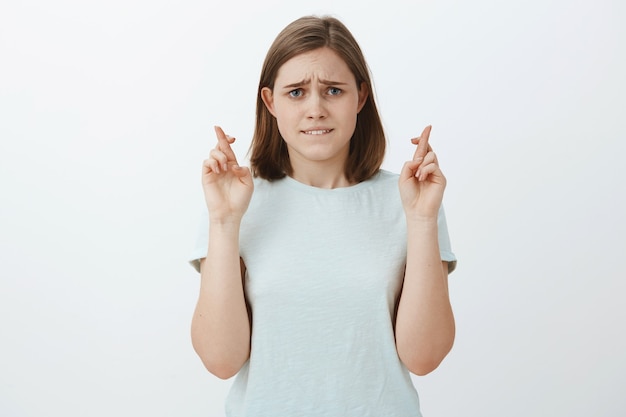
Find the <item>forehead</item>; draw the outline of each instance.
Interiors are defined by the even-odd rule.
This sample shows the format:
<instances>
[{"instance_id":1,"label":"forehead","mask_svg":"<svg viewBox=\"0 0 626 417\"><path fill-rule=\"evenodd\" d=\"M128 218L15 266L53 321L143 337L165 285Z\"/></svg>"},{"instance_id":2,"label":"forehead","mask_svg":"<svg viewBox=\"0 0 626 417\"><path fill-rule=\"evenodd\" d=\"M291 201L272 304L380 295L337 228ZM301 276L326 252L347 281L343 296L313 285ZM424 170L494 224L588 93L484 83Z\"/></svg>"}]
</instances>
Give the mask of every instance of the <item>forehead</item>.
<instances>
[{"instance_id":1,"label":"forehead","mask_svg":"<svg viewBox=\"0 0 626 417\"><path fill-rule=\"evenodd\" d=\"M287 84L303 80L320 79L340 81L346 82L356 80L345 61L333 50L325 47L297 55L286 62L279 68L276 79L276 84Z\"/></svg>"}]
</instances>

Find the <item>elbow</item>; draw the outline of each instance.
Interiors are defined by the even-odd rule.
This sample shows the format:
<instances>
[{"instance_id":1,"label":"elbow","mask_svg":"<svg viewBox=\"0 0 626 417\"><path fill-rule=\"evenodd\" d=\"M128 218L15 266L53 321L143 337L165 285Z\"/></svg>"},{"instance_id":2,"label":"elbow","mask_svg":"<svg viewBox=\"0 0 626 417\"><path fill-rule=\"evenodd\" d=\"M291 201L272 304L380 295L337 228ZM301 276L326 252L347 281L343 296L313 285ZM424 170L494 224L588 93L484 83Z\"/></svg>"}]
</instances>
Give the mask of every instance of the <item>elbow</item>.
<instances>
[{"instance_id":1,"label":"elbow","mask_svg":"<svg viewBox=\"0 0 626 417\"><path fill-rule=\"evenodd\" d=\"M441 363L450 351L453 344L453 340L449 343L431 350L421 351L414 349L410 350L398 351L398 354L401 361L411 373L420 376L424 376L432 372L439 367Z\"/></svg>"},{"instance_id":2,"label":"elbow","mask_svg":"<svg viewBox=\"0 0 626 417\"><path fill-rule=\"evenodd\" d=\"M243 359L236 359L229 355L221 355L214 352L209 352L195 349L203 364L207 371L217 377L223 380L227 380L237 374L247 360L247 358Z\"/></svg>"},{"instance_id":3,"label":"elbow","mask_svg":"<svg viewBox=\"0 0 626 417\"><path fill-rule=\"evenodd\" d=\"M426 360L419 361L415 360L413 361L403 361L408 370L412 373L419 376L424 376L432 372L438 367L442 360L438 360L424 361Z\"/></svg>"},{"instance_id":4,"label":"elbow","mask_svg":"<svg viewBox=\"0 0 626 417\"><path fill-rule=\"evenodd\" d=\"M248 355L240 354L235 356L233 351L217 351L208 346L200 344L192 343L196 354L198 355L207 371L217 377L223 380L229 379L238 373L239 371L248 360Z\"/></svg>"},{"instance_id":5,"label":"elbow","mask_svg":"<svg viewBox=\"0 0 626 417\"><path fill-rule=\"evenodd\" d=\"M229 379L238 373L241 367L237 367L230 364L224 363L216 363L208 361L202 360L203 364L208 371L215 376L223 380Z\"/></svg>"},{"instance_id":6,"label":"elbow","mask_svg":"<svg viewBox=\"0 0 626 417\"><path fill-rule=\"evenodd\" d=\"M243 365L247 362L248 358L247 356L234 357L228 353L221 354L217 352L212 352L207 350L197 349L194 345L195 350L207 371L221 379L227 379L231 378L237 374Z\"/></svg>"},{"instance_id":7,"label":"elbow","mask_svg":"<svg viewBox=\"0 0 626 417\"><path fill-rule=\"evenodd\" d=\"M228 342L214 340L206 335L207 332L198 326L197 326L195 320L192 324L191 335L191 340L193 348L208 372L221 379L225 380L235 376L248 360L250 353L250 343L241 342L237 343L232 341Z\"/></svg>"}]
</instances>

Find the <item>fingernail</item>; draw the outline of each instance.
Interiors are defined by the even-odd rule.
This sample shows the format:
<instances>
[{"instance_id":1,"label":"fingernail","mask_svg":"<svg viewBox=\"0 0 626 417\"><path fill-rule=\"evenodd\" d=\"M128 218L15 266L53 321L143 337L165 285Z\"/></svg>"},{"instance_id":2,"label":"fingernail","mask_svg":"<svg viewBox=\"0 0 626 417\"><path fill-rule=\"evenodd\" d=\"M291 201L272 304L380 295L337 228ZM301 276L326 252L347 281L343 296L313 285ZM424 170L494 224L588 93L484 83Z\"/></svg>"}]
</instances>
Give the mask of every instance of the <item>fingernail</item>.
<instances>
[{"instance_id":1,"label":"fingernail","mask_svg":"<svg viewBox=\"0 0 626 417\"><path fill-rule=\"evenodd\" d=\"M423 157L417 157L413 160L416 162L421 162L423 159Z\"/></svg>"}]
</instances>

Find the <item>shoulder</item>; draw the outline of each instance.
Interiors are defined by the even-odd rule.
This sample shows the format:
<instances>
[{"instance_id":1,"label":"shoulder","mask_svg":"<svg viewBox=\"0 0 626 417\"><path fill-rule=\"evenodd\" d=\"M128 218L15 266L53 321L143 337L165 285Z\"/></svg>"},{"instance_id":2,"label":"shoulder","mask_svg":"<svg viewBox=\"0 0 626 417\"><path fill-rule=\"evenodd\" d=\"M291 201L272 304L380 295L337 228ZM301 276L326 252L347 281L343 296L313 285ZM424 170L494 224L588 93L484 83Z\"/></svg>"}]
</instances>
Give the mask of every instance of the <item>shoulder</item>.
<instances>
[{"instance_id":1,"label":"shoulder","mask_svg":"<svg viewBox=\"0 0 626 417\"><path fill-rule=\"evenodd\" d=\"M263 188L271 184L273 181L268 180L260 177L253 177L253 183L255 187L255 189L259 187Z\"/></svg>"},{"instance_id":2,"label":"shoulder","mask_svg":"<svg viewBox=\"0 0 626 417\"><path fill-rule=\"evenodd\" d=\"M284 183L284 179L270 180L265 179L260 177L254 177L253 180L254 188L253 197L256 195L261 195L269 193L274 192Z\"/></svg>"},{"instance_id":3,"label":"shoulder","mask_svg":"<svg viewBox=\"0 0 626 417\"><path fill-rule=\"evenodd\" d=\"M385 183L395 182L397 185L397 182L399 178L399 174L393 173L389 171L381 169L369 180L378 183L382 183L387 184Z\"/></svg>"},{"instance_id":4,"label":"shoulder","mask_svg":"<svg viewBox=\"0 0 626 417\"><path fill-rule=\"evenodd\" d=\"M276 201L283 201L290 198L290 188L286 183L285 179L268 180L260 177L253 177L254 191L247 212L256 211L262 208L272 207L276 210Z\"/></svg>"},{"instance_id":5,"label":"shoulder","mask_svg":"<svg viewBox=\"0 0 626 417\"><path fill-rule=\"evenodd\" d=\"M394 194L394 196L397 192L399 197L398 181L399 179L399 174L392 173L392 172L381 169L373 176L365 182L366 185L377 192L388 193Z\"/></svg>"}]
</instances>

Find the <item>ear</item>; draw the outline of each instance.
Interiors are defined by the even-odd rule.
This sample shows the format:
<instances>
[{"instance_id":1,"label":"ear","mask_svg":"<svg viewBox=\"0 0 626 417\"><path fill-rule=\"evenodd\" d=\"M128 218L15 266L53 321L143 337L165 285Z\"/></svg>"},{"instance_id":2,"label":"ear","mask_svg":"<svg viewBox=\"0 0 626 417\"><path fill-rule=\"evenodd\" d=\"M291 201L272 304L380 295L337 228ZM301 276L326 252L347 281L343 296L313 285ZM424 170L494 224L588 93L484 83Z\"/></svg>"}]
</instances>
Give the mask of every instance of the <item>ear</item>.
<instances>
[{"instance_id":1,"label":"ear","mask_svg":"<svg viewBox=\"0 0 626 417\"><path fill-rule=\"evenodd\" d=\"M268 87L263 87L261 91L261 97L265 105L268 110L272 115L272 116L276 117L274 109L273 93L271 89Z\"/></svg>"},{"instance_id":2,"label":"ear","mask_svg":"<svg viewBox=\"0 0 626 417\"><path fill-rule=\"evenodd\" d=\"M366 83L362 82L360 86L358 94L359 100L358 105L358 109L357 113L359 113L362 109L366 102L369 95L369 91Z\"/></svg>"}]
</instances>

